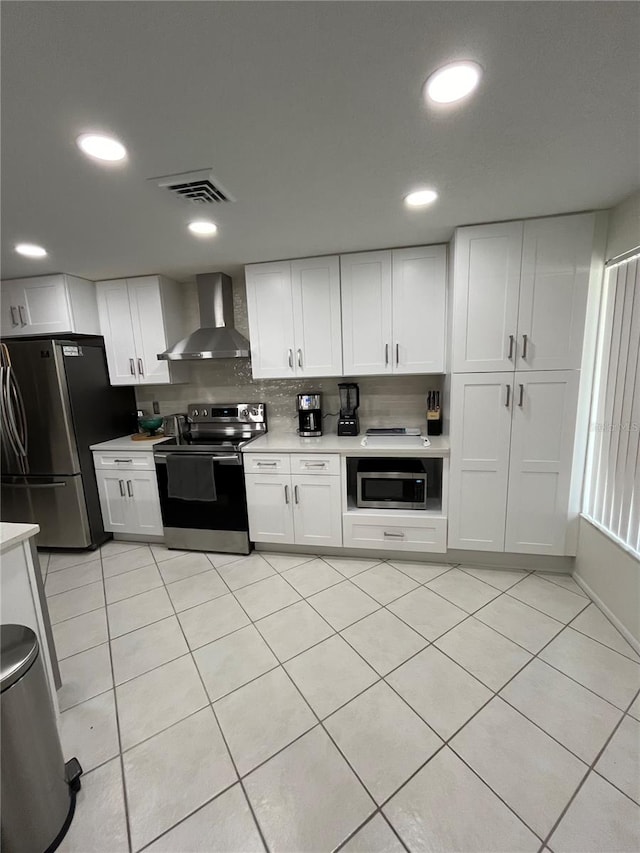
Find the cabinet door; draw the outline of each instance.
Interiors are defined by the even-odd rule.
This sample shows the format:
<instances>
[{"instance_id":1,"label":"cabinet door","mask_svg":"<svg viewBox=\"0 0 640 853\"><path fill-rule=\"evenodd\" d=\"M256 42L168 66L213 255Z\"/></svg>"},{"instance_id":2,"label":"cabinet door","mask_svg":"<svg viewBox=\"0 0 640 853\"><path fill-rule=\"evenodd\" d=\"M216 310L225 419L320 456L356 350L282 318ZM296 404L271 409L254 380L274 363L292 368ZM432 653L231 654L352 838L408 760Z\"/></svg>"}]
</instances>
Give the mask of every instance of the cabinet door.
<instances>
[{"instance_id":1,"label":"cabinet door","mask_svg":"<svg viewBox=\"0 0 640 853\"><path fill-rule=\"evenodd\" d=\"M4 289L7 283L3 287L3 302L5 306L3 313L3 330L8 320L9 326L6 332L8 336L16 336L46 334L54 334L74 331L65 279L63 275L53 275L31 278L27 278L12 282L6 294ZM17 318L18 325L13 324Z\"/></svg>"},{"instance_id":2,"label":"cabinet door","mask_svg":"<svg viewBox=\"0 0 640 853\"><path fill-rule=\"evenodd\" d=\"M294 519L295 543L301 545L313 545L342 546L342 523L340 477L329 475L297 475L292 478L294 498Z\"/></svg>"},{"instance_id":3,"label":"cabinet door","mask_svg":"<svg viewBox=\"0 0 640 853\"><path fill-rule=\"evenodd\" d=\"M342 376L342 335L339 257L322 257L305 260L295 260L291 262L291 278L294 326L295 368L297 376Z\"/></svg>"},{"instance_id":4,"label":"cabinet door","mask_svg":"<svg viewBox=\"0 0 640 853\"><path fill-rule=\"evenodd\" d=\"M292 507L293 496L290 475L275 475L259 474L257 475L245 475L250 536L253 542L275 542L283 544L294 544L294 533Z\"/></svg>"},{"instance_id":5,"label":"cabinet door","mask_svg":"<svg viewBox=\"0 0 640 853\"><path fill-rule=\"evenodd\" d=\"M123 471L121 475L125 480L128 505L130 516L127 532L154 535L163 535L163 529L158 489L155 471L146 472L129 470Z\"/></svg>"},{"instance_id":6,"label":"cabinet door","mask_svg":"<svg viewBox=\"0 0 640 853\"><path fill-rule=\"evenodd\" d=\"M493 551L503 551L504 547L512 405L514 373L456 375L452 376L451 403L451 448L448 546L452 548Z\"/></svg>"},{"instance_id":7,"label":"cabinet door","mask_svg":"<svg viewBox=\"0 0 640 853\"><path fill-rule=\"evenodd\" d=\"M127 279L134 338L136 346L136 368L139 384L168 384L171 380L168 361L158 360L157 355L165 350L169 343L166 338L160 280L154 276Z\"/></svg>"},{"instance_id":8,"label":"cabinet door","mask_svg":"<svg viewBox=\"0 0 640 853\"><path fill-rule=\"evenodd\" d=\"M122 532L130 532L131 516L129 505L126 495L126 478L127 472L112 472L99 470L96 474L103 523L105 531Z\"/></svg>"},{"instance_id":9,"label":"cabinet door","mask_svg":"<svg viewBox=\"0 0 640 853\"><path fill-rule=\"evenodd\" d=\"M513 552L558 555L564 554L576 414L579 373L575 371L545 371L541 372L518 372L515 376L515 386L505 550Z\"/></svg>"},{"instance_id":10,"label":"cabinet door","mask_svg":"<svg viewBox=\"0 0 640 853\"><path fill-rule=\"evenodd\" d=\"M22 325L18 311L18 307L22 293L23 292L19 281L7 280L2 281L1 298L0 333L2 337L13 337L24 334Z\"/></svg>"},{"instance_id":11,"label":"cabinet door","mask_svg":"<svg viewBox=\"0 0 640 853\"><path fill-rule=\"evenodd\" d=\"M518 322L518 370L580 369L595 219L594 213L529 221L525 223Z\"/></svg>"},{"instance_id":12,"label":"cabinet door","mask_svg":"<svg viewBox=\"0 0 640 853\"><path fill-rule=\"evenodd\" d=\"M293 314L291 288L291 264L287 261L281 262L249 265L245 267L249 331L251 347L252 373L253 378L289 378L295 376Z\"/></svg>"},{"instance_id":13,"label":"cabinet door","mask_svg":"<svg viewBox=\"0 0 640 853\"><path fill-rule=\"evenodd\" d=\"M127 284L125 279L106 281L97 283L97 300L101 333L105 340L105 349L111 385L130 385L139 383L136 362L136 351Z\"/></svg>"},{"instance_id":14,"label":"cabinet door","mask_svg":"<svg viewBox=\"0 0 640 853\"><path fill-rule=\"evenodd\" d=\"M446 315L446 246L428 246L420 248L393 250L393 372L402 374L421 373L438 373L444 371Z\"/></svg>"},{"instance_id":15,"label":"cabinet door","mask_svg":"<svg viewBox=\"0 0 640 853\"><path fill-rule=\"evenodd\" d=\"M391 251L382 251L341 256L343 351L344 376L376 375L392 372L392 300L391 277Z\"/></svg>"},{"instance_id":16,"label":"cabinet door","mask_svg":"<svg viewBox=\"0 0 640 853\"><path fill-rule=\"evenodd\" d=\"M452 372L506 371L514 369L517 326L523 227L522 222L508 222L491 225L462 228L456 232L454 254Z\"/></svg>"}]
</instances>

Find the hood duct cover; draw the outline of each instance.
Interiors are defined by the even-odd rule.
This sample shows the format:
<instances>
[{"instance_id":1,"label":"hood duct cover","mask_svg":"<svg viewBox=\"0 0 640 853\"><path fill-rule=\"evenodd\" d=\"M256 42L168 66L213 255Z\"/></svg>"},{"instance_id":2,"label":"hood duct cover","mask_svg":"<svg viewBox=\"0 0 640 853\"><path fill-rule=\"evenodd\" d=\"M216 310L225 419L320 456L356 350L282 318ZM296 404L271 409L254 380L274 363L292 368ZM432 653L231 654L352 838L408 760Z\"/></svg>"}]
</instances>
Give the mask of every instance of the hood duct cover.
<instances>
[{"instance_id":1,"label":"hood duct cover","mask_svg":"<svg viewBox=\"0 0 640 853\"><path fill-rule=\"evenodd\" d=\"M162 353L158 354L158 360L190 360L250 357L250 342L233 327L233 304L232 281L230 277L222 273L211 273L196 276L201 327Z\"/></svg>"}]
</instances>

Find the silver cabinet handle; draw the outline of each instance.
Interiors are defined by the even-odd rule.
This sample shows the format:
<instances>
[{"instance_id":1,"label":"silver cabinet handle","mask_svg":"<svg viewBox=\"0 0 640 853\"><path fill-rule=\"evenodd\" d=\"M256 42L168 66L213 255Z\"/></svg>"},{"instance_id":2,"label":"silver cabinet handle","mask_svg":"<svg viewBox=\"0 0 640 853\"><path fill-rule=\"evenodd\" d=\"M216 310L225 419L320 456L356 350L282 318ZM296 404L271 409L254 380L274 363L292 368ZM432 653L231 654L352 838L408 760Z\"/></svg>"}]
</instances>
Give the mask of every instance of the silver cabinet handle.
<instances>
[{"instance_id":1,"label":"silver cabinet handle","mask_svg":"<svg viewBox=\"0 0 640 853\"><path fill-rule=\"evenodd\" d=\"M139 357L137 360L138 362L138 370L141 376L144 376L144 367L142 358Z\"/></svg>"},{"instance_id":2,"label":"silver cabinet handle","mask_svg":"<svg viewBox=\"0 0 640 853\"><path fill-rule=\"evenodd\" d=\"M25 311L24 306L20 305L19 307L18 305L18 311L20 319L22 326L27 326L27 321L25 318Z\"/></svg>"},{"instance_id":3,"label":"silver cabinet handle","mask_svg":"<svg viewBox=\"0 0 640 853\"><path fill-rule=\"evenodd\" d=\"M505 407L509 408L510 406L511 394L511 387L508 383L506 386L506 396Z\"/></svg>"},{"instance_id":4,"label":"silver cabinet handle","mask_svg":"<svg viewBox=\"0 0 640 853\"><path fill-rule=\"evenodd\" d=\"M384 537L387 538L394 538L401 539L405 538L405 534L402 532L394 532L384 531Z\"/></svg>"},{"instance_id":5,"label":"silver cabinet handle","mask_svg":"<svg viewBox=\"0 0 640 853\"><path fill-rule=\"evenodd\" d=\"M125 459L115 458L113 461L116 463L132 463L133 460L131 459Z\"/></svg>"},{"instance_id":6,"label":"silver cabinet handle","mask_svg":"<svg viewBox=\"0 0 640 853\"><path fill-rule=\"evenodd\" d=\"M399 343L396 343L396 365L399 365Z\"/></svg>"},{"instance_id":7,"label":"silver cabinet handle","mask_svg":"<svg viewBox=\"0 0 640 853\"><path fill-rule=\"evenodd\" d=\"M302 353L301 349L297 349L297 361L298 367L302 368Z\"/></svg>"},{"instance_id":8,"label":"silver cabinet handle","mask_svg":"<svg viewBox=\"0 0 640 853\"><path fill-rule=\"evenodd\" d=\"M284 486L284 490L285 504L289 504L290 503L289 492L289 486L285 484Z\"/></svg>"},{"instance_id":9,"label":"silver cabinet handle","mask_svg":"<svg viewBox=\"0 0 640 853\"><path fill-rule=\"evenodd\" d=\"M14 326L14 327L19 325L19 321L17 318L16 311L16 307L14 306L10 306L10 310L12 326Z\"/></svg>"},{"instance_id":10,"label":"silver cabinet handle","mask_svg":"<svg viewBox=\"0 0 640 853\"><path fill-rule=\"evenodd\" d=\"M388 366L389 362L389 345L387 342L385 345L385 366Z\"/></svg>"},{"instance_id":11,"label":"silver cabinet handle","mask_svg":"<svg viewBox=\"0 0 640 853\"><path fill-rule=\"evenodd\" d=\"M305 468L325 468L327 463L325 462L305 462L304 464Z\"/></svg>"},{"instance_id":12,"label":"silver cabinet handle","mask_svg":"<svg viewBox=\"0 0 640 853\"><path fill-rule=\"evenodd\" d=\"M134 376L136 375L135 364L134 358L130 358L129 361L131 374Z\"/></svg>"},{"instance_id":13,"label":"silver cabinet handle","mask_svg":"<svg viewBox=\"0 0 640 853\"><path fill-rule=\"evenodd\" d=\"M299 489L298 485L294 485L294 495L295 503L298 504L300 503L299 496Z\"/></svg>"},{"instance_id":14,"label":"silver cabinet handle","mask_svg":"<svg viewBox=\"0 0 640 853\"><path fill-rule=\"evenodd\" d=\"M267 462L263 462L259 461L255 463L257 468L258 467L277 467L277 462L273 461Z\"/></svg>"},{"instance_id":15,"label":"silver cabinet handle","mask_svg":"<svg viewBox=\"0 0 640 853\"><path fill-rule=\"evenodd\" d=\"M124 482L123 480L119 480L119 484L121 496L125 497L126 495L125 491Z\"/></svg>"},{"instance_id":16,"label":"silver cabinet handle","mask_svg":"<svg viewBox=\"0 0 640 853\"><path fill-rule=\"evenodd\" d=\"M509 343L508 358L509 360L513 360L514 355L515 337L512 333L510 336L509 334Z\"/></svg>"},{"instance_id":17,"label":"silver cabinet handle","mask_svg":"<svg viewBox=\"0 0 640 853\"><path fill-rule=\"evenodd\" d=\"M293 369L293 351L290 347L288 350L288 362L289 368Z\"/></svg>"},{"instance_id":18,"label":"silver cabinet handle","mask_svg":"<svg viewBox=\"0 0 640 853\"><path fill-rule=\"evenodd\" d=\"M131 480L127 480L127 490L129 497L133 497L134 496L132 482Z\"/></svg>"},{"instance_id":19,"label":"silver cabinet handle","mask_svg":"<svg viewBox=\"0 0 640 853\"><path fill-rule=\"evenodd\" d=\"M528 336L527 334L523 334L522 358L526 360L527 358L528 340Z\"/></svg>"},{"instance_id":20,"label":"silver cabinet handle","mask_svg":"<svg viewBox=\"0 0 640 853\"><path fill-rule=\"evenodd\" d=\"M520 407L524 406L523 405L524 385L523 384L519 384L519 397L518 406Z\"/></svg>"}]
</instances>

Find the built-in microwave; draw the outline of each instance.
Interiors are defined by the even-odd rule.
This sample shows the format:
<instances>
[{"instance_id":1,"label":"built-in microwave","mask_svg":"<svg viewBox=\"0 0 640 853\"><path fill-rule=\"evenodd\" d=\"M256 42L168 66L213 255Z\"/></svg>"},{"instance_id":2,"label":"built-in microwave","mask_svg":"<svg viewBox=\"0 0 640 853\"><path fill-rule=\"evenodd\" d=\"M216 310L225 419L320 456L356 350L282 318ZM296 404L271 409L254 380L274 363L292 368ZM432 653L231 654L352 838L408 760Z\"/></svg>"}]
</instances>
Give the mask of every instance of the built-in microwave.
<instances>
[{"instance_id":1,"label":"built-in microwave","mask_svg":"<svg viewBox=\"0 0 640 853\"><path fill-rule=\"evenodd\" d=\"M359 462L357 474L357 506L361 508L413 509L425 510L427 506L427 474L419 460L389 459L373 459Z\"/></svg>"}]
</instances>

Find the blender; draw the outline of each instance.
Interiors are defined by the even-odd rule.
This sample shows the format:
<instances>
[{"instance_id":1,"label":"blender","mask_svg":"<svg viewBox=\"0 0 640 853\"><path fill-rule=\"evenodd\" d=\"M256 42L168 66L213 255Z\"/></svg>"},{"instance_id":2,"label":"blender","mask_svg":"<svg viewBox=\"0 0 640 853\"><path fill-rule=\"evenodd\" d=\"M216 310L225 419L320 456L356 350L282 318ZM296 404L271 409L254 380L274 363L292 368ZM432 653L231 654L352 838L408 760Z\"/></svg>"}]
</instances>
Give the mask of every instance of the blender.
<instances>
[{"instance_id":1,"label":"blender","mask_svg":"<svg viewBox=\"0 0 640 853\"><path fill-rule=\"evenodd\" d=\"M359 404L359 386L355 383L338 383L340 402L340 409L337 427L337 436L357 436L359 433L359 422L357 411Z\"/></svg>"}]
</instances>

